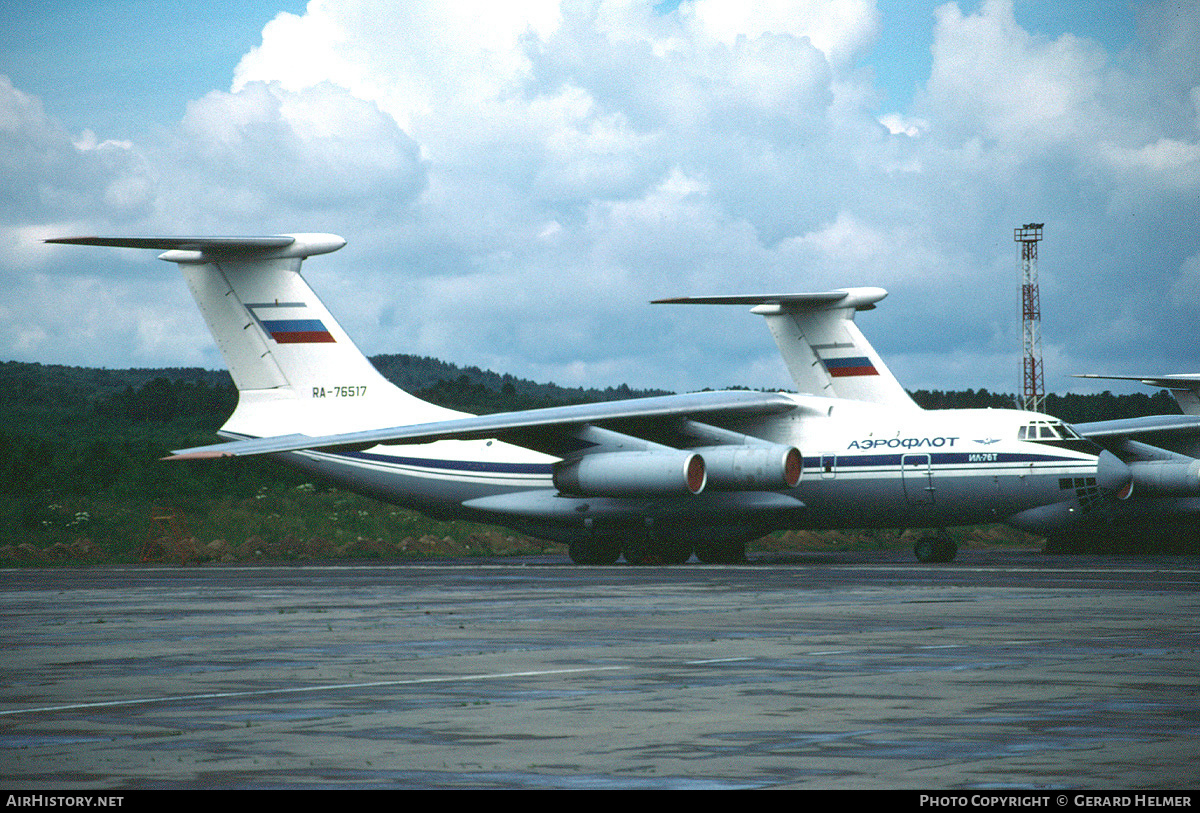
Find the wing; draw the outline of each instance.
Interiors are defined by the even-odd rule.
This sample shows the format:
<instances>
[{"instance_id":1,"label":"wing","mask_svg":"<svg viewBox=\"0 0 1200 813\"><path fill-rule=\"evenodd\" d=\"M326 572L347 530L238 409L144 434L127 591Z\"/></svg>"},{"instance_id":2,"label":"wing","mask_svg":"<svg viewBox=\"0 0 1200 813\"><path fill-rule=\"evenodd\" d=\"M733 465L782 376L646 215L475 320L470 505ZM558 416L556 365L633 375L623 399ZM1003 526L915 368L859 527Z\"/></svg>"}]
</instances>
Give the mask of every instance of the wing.
<instances>
[{"instance_id":1,"label":"wing","mask_svg":"<svg viewBox=\"0 0 1200 813\"><path fill-rule=\"evenodd\" d=\"M1188 415L1159 415L1135 418L1077 424L1072 425L1078 433L1112 452L1128 464L1139 461L1190 460L1200 457L1200 416Z\"/></svg>"},{"instance_id":2,"label":"wing","mask_svg":"<svg viewBox=\"0 0 1200 813\"><path fill-rule=\"evenodd\" d=\"M746 418L782 413L798 408L795 401L783 394L740 391L719 391L607 402L494 414L316 437L301 434L251 439L175 451L168 459L190 459L269 454L309 450L360 450L381 444L412 444L448 440L501 439L541 451L562 453L563 437L574 435L586 427L619 427L630 422L654 425L677 424L689 418Z\"/></svg>"},{"instance_id":3,"label":"wing","mask_svg":"<svg viewBox=\"0 0 1200 813\"><path fill-rule=\"evenodd\" d=\"M1139 437L1162 436L1166 437L1173 436L1184 437L1200 433L1200 416L1184 415L1157 415L1135 418L1074 424L1074 428L1083 436L1096 441Z\"/></svg>"},{"instance_id":4,"label":"wing","mask_svg":"<svg viewBox=\"0 0 1200 813\"><path fill-rule=\"evenodd\" d=\"M1076 424L1075 429L1081 434L1107 448L1127 461L1162 459L1166 456L1173 457L1200 458L1200 374L1157 375L1149 376L1122 376L1087 374L1074 377L1095 379L1131 380L1170 390L1184 415L1163 415Z\"/></svg>"}]
</instances>

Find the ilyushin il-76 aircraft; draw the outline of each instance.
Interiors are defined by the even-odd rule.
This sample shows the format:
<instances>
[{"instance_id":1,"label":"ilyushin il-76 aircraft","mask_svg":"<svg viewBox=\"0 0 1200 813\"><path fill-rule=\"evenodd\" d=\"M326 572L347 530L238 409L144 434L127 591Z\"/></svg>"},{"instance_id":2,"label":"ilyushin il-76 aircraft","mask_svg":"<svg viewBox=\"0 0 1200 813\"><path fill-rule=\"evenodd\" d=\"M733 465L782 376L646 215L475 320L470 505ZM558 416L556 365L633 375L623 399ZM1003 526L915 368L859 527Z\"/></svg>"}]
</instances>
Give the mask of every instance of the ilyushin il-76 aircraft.
<instances>
[{"instance_id":1,"label":"ilyushin il-76 aircraft","mask_svg":"<svg viewBox=\"0 0 1200 813\"><path fill-rule=\"evenodd\" d=\"M713 391L475 416L429 404L392 385L377 372L299 274L303 259L341 249L346 241L331 234L295 234L244 238L77 237L47 242L161 250L160 259L177 263L233 376L240 397L237 408L219 432L225 443L175 451L170 460L266 455L350 490L440 517L482 521L565 544L578 564L683 563L694 553L704 563L742 561L746 542L775 530L836 527L932 529L914 545L921 561L950 561L958 551L944 530L952 525L1020 521L1022 515L1054 506L1063 513L1084 513L1129 494L1132 473L1122 461L1051 416L1014 410L923 410L914 403L855 324L855 317L887 296L880 288L854 288L816 293L664 299L662 303L749 306L767 321L798 392Z\"/></svg>"},{"instance_id":2,"label":"ilyushin il-76 aircraft","mask_svg":"<svg viewBox=\"0 0 1200 813\"><path fill-rule=\"evenodd\" d=\"M1183 414L1151 416L1077 424L1075 430L1113 453L1128 465L1132 474L1133 499L1108 502L1101 511L1074 514L1058 504L1023 513L1016 524L1047 537L1047 550L1065 552L1083 550L1098 536L1144 535L1149 538L1169 540L1180 533L1187 544L1200 539L1200 420L1200 374L1125 376L1088 374L1080 378L1133 380L1171 391Z\"/></svg>"}]
</instances>

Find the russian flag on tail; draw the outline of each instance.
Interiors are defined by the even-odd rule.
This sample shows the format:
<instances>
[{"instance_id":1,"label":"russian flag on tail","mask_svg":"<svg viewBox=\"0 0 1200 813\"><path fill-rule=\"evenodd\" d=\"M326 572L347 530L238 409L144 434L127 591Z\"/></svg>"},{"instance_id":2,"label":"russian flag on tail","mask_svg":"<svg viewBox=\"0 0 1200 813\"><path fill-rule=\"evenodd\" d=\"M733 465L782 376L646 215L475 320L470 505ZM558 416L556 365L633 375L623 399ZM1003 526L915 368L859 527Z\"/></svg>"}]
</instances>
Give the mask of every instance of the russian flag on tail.
<instances>
[{"instance_id":1,"label":"russian flag on tail","mask_svg":"<svg viewBox=\"0 0 1200 813\"><path fill-rule=\"evenodd\" d=\"M825 369L830 376L835 378L840 377L867 376L878 375L878 371L868 357L861 356L857 357L848 357L833 359L822 359Z\"/></svg>"},{"instance_id":2,"label":"russian flag on tail","mask_svg":"<svg viewBox=\"0 0 1200 813\"><path fill-rule=\"evenodd\" d=\"M262 320L261 324L271 337L278 343L334 343L335 339L319 319L289 319L285 320Z\"/></svg>"},{"instance_id":3,"label":"russian flag on tail","mask_svg":"<svg viewBox=\"0 0 1200 813\"><path fill-rule=\"evenodd\" d=\"M246 307L265 333L278 344L330 343L336 343L336 340L321 320L310 316L311 312L304 302L277 302L247 303ZM275 318L262 318L268 316Z\"/></svg>"}]
</instances>

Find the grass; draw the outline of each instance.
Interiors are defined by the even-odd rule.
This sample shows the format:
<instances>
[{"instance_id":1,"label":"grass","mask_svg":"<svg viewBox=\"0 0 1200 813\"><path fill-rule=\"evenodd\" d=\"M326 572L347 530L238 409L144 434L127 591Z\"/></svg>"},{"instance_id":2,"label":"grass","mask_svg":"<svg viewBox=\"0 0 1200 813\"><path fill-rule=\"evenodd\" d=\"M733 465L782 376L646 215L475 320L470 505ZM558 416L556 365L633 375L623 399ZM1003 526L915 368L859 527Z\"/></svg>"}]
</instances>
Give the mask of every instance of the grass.
<instances>
[{"instance_id":1,"label":"grass","mask_svg":"<svg viewBox=\"0 0 1200 813\"><path fill-rule=\"evenodd\" d=\"M153 560L196 563L218 561L286 561L339 559L414 559L434 557L557 552L564 548L493 527L466 522L433 520L419 513L337 490L303 484L261 488L253 497L210 500L180 500L168 508L146 500L74 498L42 504L35 499L0 498L0 512L21 518L0 528L0 566L30 566L134 563L142 560L147 547Z\"/></svg>"}]
</instances>

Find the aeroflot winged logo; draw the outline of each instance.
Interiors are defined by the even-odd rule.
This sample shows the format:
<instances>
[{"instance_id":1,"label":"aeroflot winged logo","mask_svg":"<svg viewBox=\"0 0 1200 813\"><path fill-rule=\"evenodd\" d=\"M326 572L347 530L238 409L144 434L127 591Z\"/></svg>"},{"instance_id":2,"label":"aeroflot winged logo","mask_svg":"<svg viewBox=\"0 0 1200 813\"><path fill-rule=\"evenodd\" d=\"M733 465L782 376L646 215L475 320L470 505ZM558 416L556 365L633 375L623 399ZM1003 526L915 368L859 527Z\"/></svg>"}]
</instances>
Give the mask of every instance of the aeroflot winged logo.
<instances>
[{"instance_id":1,"label":"aeroflot winged logo","mask_svg":"<svg viewBox=\"0 0 1200 813\"><path fill-rule=\"evenodd\" d=\"M821 359L829 375L835 378L840 377L867 376L878 375L878 371L868 357L862 356L858 357L828 358Z\"/></svg>"},{"instance_id":2,"label":"aeroflot winged logo","mask_svg":"<svg viewBox=\"0 0 1200 813\"><path fill-rule=\"evenodd\" d=\"M274 341L281 344L304 343L336 343L335 339L320 319L312 318L305 303L301 302L276 302L267 303L246 303L247 309L262 328Z\"/></svg>"}]
</instances>

